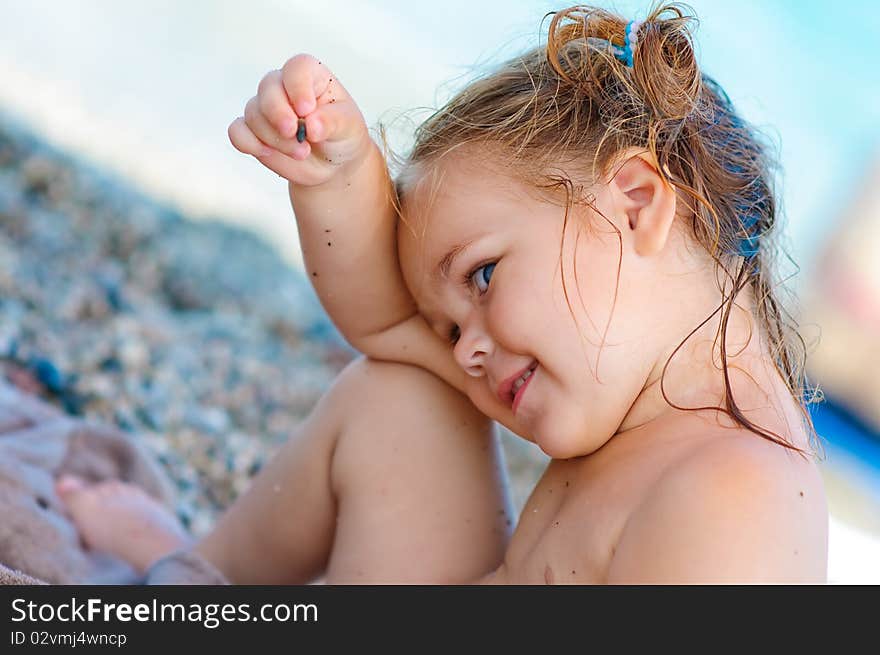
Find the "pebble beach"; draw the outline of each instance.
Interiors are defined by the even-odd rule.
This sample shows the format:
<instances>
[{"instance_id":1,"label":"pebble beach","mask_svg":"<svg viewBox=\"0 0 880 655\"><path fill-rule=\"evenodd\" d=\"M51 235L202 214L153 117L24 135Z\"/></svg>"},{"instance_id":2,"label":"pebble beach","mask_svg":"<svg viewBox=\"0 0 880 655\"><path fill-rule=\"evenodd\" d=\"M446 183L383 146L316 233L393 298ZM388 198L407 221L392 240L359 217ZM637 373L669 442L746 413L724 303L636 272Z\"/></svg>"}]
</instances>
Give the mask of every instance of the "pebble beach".
<instances>
[{"instance_id":1,"label":"pebble beach","mask_svg":"<svg viewBox=\"0 0 880 655\"><path fill-rule=\"evenodd\" d=\"M135 190L122 180L46 144L12 120L0 114L0 364L7 379L75 415L112 424L129 433L160 461L178 491L177 514L194 535L203 535L304 418L335 377L354 356L325 315L304 275L284 261L272 246L251 232L216 221L193 220ZM519 509L546 459L535 447L502 433L515 505Z\"/></svg>"},{"instance_id":2,"label":"pebble beach","mask_svg":"<svg viewBox=\"0 0 880 655\"><path fill-rule=\"evenodd\" d=\"M241 229L207 221L196 223L134 191L123 182L47 146L5 118L0 121L0 359L7 379L76 415L114 424L142 442L161 462L179 491L178 514L196 535L204 532L297 426L335 376L353 356L324 315L307 282L258 237Z\"/></svg>"}]
</instances>

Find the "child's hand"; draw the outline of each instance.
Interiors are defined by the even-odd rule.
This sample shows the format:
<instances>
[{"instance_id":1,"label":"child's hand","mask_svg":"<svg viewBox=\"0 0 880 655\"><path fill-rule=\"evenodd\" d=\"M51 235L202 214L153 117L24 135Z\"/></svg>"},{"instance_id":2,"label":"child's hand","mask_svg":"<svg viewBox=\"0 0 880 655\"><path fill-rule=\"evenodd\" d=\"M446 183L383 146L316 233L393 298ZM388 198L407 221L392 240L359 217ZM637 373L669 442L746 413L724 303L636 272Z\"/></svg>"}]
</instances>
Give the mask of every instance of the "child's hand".
<instances>
[{"instance_id":1,"label":"child's hand","mask_svg":"<svg viewBox=\"0 0 880 655\"><path fill-rule=\"evenodd\" d=\"M288 60L281 69L268 72L259 83L257 95L247 102L244 115L232 122L228 129L228 135L234 147L245 154L253 155L268 168L296 185L315 186L325 183L345 168L355 166L369 153L371 142L365 121L354 101L329 69L311 55L299 54Z\"/></svg>"}]
</instances>

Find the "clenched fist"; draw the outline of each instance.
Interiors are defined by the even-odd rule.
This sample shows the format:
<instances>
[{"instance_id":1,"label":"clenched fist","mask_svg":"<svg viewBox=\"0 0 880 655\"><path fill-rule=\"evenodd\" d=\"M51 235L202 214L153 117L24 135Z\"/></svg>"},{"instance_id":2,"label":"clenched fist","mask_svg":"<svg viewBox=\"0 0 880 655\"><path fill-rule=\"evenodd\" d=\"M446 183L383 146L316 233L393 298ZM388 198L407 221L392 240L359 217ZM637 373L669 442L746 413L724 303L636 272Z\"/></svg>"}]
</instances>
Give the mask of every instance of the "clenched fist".
<instances>
[{"instance_id":1,"label":"clenched fist","mask_svg":"<svg viewBox=\"0 0 880 655\"><path fill-rule=\"evenodd\" d=\"M281 69L268 72L259 83L257 94L247 102L243 116L234 120L227 129L233 147L246 154L253 155L268 168L298 186L316 186L325 183L347 167L357 166L369 153L371 142L365 121L355 102L329 69L311 55L299 54L288 60Z\"/></svg>"}]
</instances>

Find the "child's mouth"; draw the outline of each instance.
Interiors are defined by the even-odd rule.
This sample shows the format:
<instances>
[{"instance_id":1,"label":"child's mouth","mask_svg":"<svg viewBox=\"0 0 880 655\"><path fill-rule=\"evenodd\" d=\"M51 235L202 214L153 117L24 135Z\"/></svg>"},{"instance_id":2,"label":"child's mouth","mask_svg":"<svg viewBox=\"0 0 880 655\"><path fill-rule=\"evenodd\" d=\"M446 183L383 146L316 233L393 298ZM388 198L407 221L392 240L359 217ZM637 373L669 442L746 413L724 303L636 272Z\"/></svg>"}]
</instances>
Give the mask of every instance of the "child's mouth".
<instances>
[{"instance_id":1,"label":"child's mouth","mask_svg":"<svg viewBox=\"0 0 880 655\"><path fill-rule=\"evenodd\" d=\"M512 389L513 396L512 407L512 411L515 415L519 404L523 396L526 389L533 378L538 365L536 361L533 366L528 369L523 375L514 382Z\"/></svg>"}]
</instances>

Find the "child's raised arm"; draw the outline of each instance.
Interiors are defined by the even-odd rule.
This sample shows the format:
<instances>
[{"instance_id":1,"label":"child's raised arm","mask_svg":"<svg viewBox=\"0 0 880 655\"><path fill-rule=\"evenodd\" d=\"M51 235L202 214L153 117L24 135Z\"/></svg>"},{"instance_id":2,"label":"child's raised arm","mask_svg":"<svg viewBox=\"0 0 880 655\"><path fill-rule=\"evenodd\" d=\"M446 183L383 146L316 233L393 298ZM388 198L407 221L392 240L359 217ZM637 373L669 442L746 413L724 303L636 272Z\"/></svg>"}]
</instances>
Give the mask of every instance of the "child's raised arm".
<instances>
[{"instance_id":1,"label":"child's raised arm","mask_svg":"<svg viewBox=\"0 0 880 655\"><path fill-rule=\"evenodd\" d=\"M296 218L306 271L326 311L351 345L371 357L423 366L462 391L465 375L452 358L451 349L426 325L408 291L399 268L396 241L396 216L392 200L393 189L383 155L370 137L362 114L352 98L327 67L310 55L297 55L261 79L257 95L246 104L245 115L230 124L229 137L236 149L256 157L271 170L289 181L290 197Z\"/></svg>"}]
</instances>

